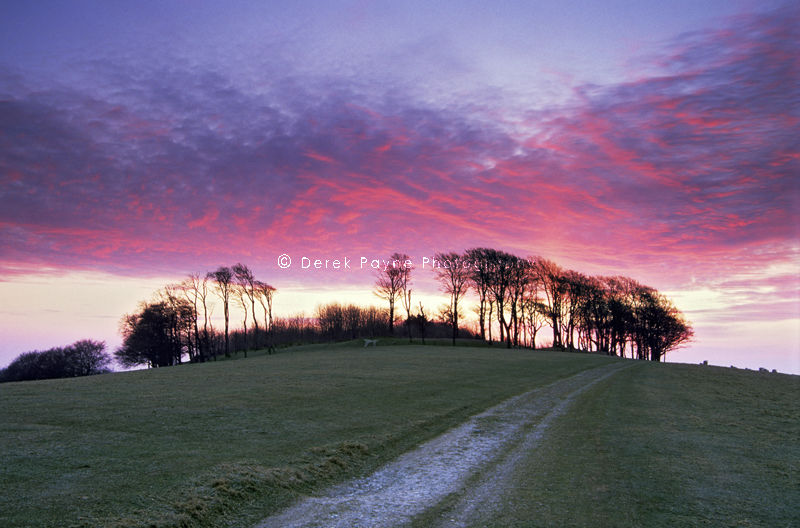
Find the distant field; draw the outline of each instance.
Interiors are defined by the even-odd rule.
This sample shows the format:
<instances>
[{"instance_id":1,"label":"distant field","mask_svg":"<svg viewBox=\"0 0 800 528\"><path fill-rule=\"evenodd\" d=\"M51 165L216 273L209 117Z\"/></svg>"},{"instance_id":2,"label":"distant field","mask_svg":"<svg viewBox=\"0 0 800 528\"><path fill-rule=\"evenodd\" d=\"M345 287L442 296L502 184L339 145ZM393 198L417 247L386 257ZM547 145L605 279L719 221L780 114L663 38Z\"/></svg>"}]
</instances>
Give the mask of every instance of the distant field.
<instances>
[{"instance_id":1,"label":"distant field","mask_svg":"<svg viewBox=\"0 0 800 528\"><path fill-rule=\"evenodd\" d=\"M467 347L389 346L370 348L337 345L300 347L271 356L84 378L0 385L0 526L249 526L304 493L368 471L505 398L614 360L593 355ZM798 405L799 377L762 374L714 368L641 363L589 389L566 415L556 420L544 442L520 468L517 500L497 517L498 525L670 525L789 526L798 519Z\"/></svg>"}]
</instances>

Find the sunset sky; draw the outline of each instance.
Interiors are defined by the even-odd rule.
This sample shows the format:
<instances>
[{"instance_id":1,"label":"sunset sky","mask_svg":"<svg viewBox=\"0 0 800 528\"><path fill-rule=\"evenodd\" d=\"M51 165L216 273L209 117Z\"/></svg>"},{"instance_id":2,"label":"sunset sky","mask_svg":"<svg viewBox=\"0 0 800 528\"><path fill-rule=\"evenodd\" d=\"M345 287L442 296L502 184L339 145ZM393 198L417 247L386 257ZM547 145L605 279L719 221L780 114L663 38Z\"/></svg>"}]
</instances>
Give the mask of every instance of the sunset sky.
<instances>
[{"instance_id":1,"label":"sunset sky","mask_svg":"<svg viewBox=\"0 0 800 528\"><path fill-rule=\"evenodd\" d=\"M0 16L0 367L22 352L93 338L119 346L118 320L165 283L241 261L278 289L276 308L279 314L312 313L316 304L335 300L377 305L373 271L359 268L360 258L385 258L395 251L409 254L417 265L413 288L430 313L446 301L421 259L436 252L487 246L526 256L540 255L587 274L628 276L668 294L693 323L697 337L690 347L668 355L667 360L800 372L800 9L795 1L558 1L518 2L296 2L78 1L2 2ZM351 270L303 270L302 257L351 260ZM293 258L289 269L277 266L282 253Z\"/></svg>"}]
</instances>

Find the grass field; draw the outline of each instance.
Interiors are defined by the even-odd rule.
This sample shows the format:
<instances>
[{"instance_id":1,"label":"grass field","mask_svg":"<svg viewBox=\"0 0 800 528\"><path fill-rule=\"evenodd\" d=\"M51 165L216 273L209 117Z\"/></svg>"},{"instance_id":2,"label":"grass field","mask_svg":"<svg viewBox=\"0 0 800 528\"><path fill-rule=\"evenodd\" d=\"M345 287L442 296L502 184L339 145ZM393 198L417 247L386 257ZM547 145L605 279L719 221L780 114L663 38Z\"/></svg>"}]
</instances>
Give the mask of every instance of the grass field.
<instances>
[{"instance_id":1,"label":"grass field","mask_svg":"<svg viewBox=\"0 0 800 528\"><path fill-rule=\"evenodd\" d=\"M591 355L468 347L390 346L367 348L339 345L299 347L270 356L83 378L0 385L0 526L246 526L290 503L297 495L369 470L505 398L615 359ZM698 525L785 526L798 522L798 377L699 367L642 363L590 389L552 429L545 442L520 469L518 497L497 519L498 525Z\"/></svg>"},{"instance_id":2,"label":"grass field","mask_svg":"<svg viewBox=\"0 0 800 528\"><path fill-rule=\"evenodd\" d=\"M517 488L502 512L491 520L498 526L530 526L529 519L536 519L536 526L614 526L671 527L675 526L792 527L800 525L800 377L722 368L644 363L623 371L593 388L578 401L565 420L557 420L541 446L517 469Z\"/></svg>"}]
</instances>

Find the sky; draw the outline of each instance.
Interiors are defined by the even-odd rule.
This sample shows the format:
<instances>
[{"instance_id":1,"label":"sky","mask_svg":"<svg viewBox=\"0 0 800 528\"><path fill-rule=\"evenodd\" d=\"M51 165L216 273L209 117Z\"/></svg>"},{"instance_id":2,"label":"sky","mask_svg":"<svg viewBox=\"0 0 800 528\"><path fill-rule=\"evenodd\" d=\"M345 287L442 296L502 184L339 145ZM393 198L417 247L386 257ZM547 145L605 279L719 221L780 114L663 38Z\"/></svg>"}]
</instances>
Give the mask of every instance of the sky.
<instances>
[{"instance_id":1,"label":"sky","mask_svg":"<svg viewBox=\"0 0 800 528\"><path fill-rule=\"evenodd\" d=\"M373 261L401 251L414 260L414 294L430 314L446 301L422 259L438 252L489 246L523 256L540 256L589 275L627 275L668 295L694 325L695 341L666 360L800 372L800 8L793 2L718 1L334 2L194 2L176 1L0 1L0 367L24 351L64 345L81 338L104 339L112 350L119 345L118 321L159 288L189 275L242 261L277 289L275 304L278 314L312 313L316 304L333 301L375 304ZM349 260L350 269L303 269L303 258Z\"/></svg>"}]
</instances>

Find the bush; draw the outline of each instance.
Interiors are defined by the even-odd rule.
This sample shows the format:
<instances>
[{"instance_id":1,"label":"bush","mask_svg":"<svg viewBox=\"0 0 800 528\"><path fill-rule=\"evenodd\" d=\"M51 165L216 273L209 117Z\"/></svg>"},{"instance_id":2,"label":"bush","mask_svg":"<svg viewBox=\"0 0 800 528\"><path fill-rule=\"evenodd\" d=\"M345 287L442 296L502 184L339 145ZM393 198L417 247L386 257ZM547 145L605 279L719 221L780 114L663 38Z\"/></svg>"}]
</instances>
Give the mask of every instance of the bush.
<instances>
[{"instance_id":1,"label":"bush","mask_svg":"<svg viewBox=\"0 0 800 528\"><path fill-rule=\"evenodd\" d=\"M100 341L87 340L78 341L65 347L57 347L42 351L34 351L22 353L5 369L0 372L0 382L37 380L83 376L109 372L110 357L105 351L105 343Z\"/></svg>"}]
</instances>

